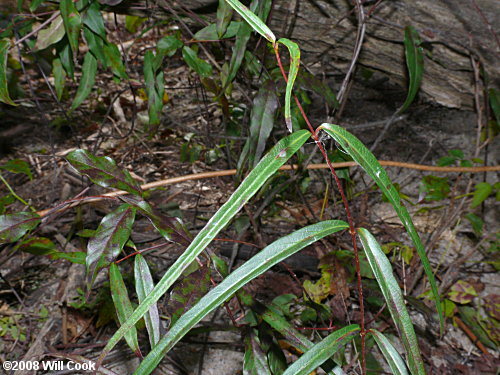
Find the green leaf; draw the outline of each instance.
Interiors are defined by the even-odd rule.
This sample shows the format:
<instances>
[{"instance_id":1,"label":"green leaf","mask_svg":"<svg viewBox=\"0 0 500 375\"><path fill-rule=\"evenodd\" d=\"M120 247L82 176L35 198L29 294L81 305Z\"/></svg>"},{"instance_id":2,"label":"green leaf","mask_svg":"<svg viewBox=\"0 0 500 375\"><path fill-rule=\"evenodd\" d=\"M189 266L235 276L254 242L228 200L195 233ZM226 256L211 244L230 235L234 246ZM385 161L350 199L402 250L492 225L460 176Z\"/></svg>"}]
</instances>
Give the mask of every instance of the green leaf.
<instances>
[{"instance_id":1,"label":"green leaf","mask_svg":"<svg viewBox=\"0 0 500 375\"><path fill-rule=\"evenodd\" d=\"M125 20L125 26L128 32L133 34L137 32L141 24L145 22L148 18L138 17L139 16L126 15Z\"/></svg>"},{"instance_id":2,"label":"green leaf","mask_svg":"<svg viewBox=\"0 0 500 375\"><path fill-rule=\"evenodd\" d=\"M423 245L407 210L397 191L391 182L386 172L375 157L363 144L360 140L339 126L331 124L323 124L318 128L325 131L340 144L344 151L348 153L365 171L376 183L382 192L387 198L393 207L413 242L420 258L426 274L429 280L440 323L441 334L444 329L444 318L438 290L433 272L429 262Z\"/></svg>"},{"instance_id":3,"label":"green leaf","mask_svg":"<svg viewBox=\"0 0 500 375\"><path fill-rule=\"evenodd\" d=\"M211 40L215 40L222 39L231 38L236 36L242 23L238 21L231 21L224 34L220 38L217 33L216 24L212 23L200 30L195 34L194 33L193 39L200 41Z\"/></svg>"},{"instance_id":4,"label":"green leaf","mask_svg":"<svg viewBox=\"0 0 500 375\"><path fill-rule=\"evenodd\" d=\"M90 29L86 26L83 28L84 32L84 36L88 46L89 50L103 66L104 68L108 68L108 62L105 56L104 51L104 40L101 38Z\"/></svg>"},{"instance_id":5,"label":"green leaf","mask_svg":"<svg viewBox=\"0 0 500 375\"><path fill-rule=\"evenodd\" d=\"M135 217L136 209L128 204L124 204L105 216L102 220L96 232L95 237L90 239L87 246L86 271L87 288L89 293L92 285L99 270L109 265L114 262L126 243L130 236Z\"/></svg>"},{"instance_id":6,"label":"green leaf","mask_svg":"<svg viewBox=\"0 0 500 375\"><path fill-rule=\"evenodd\" d=\"M194 50L187 46L183 46L182 52L183 58L190 68L194 70L200 77L205 78L210 77L213 73L211 65L204 60L199 58Z\"/></svg>"},{"instance_id":7,"label":"green leaf","mask_svg":"<svg viewBox=\"0 0 500 375\"><path fill-rule=\"evenodd\" d=\"M226 0L242 17L245 21L249 23L251 27L265 38L274 45L276 42L276 38L273 33L260 18L248 9L247 7L236 0Z\"/></svg>"},{"instance_id":8,"label":"green leaf","mask_svg":"<svg viewBox=\"0 0 500 375\"><path fill-rule=\"evenodd\" d=\"M100 5L98 1L92 1L83 16L83 23L103 40L106 40L106 32L102 15L100 9Z\"/></svg>"},{"instance_id":9,"label":"green leaf","mask_svg":"<svg viewBox=\"0 0 500 375\"><path fill-rule=\"evenodd\" d=\"M474 208L482 204L489 196L493 192L493 188L491 184L485 182L481 182L475 185L475 189L473 193L473 198L471 204L471 208Z\"/></svg>"},{"instance_id":10,"label":"green leaf","mask_svg":"<svg viewBox=\"0 0 500 375\"><path fill-rule=\"evenodd\" d=\"M304 130L294 133L278 142L249 174L238 188L198 234L185 251L169 269L154 289L138 307L130 318L115 334L110 340L98 360L100 364L103 359L123 336L124 332L142 317L146 312L151 304L155 303L168 289L181 274L186 267L194 260L241 209L244 205L260 188L304 143L310 136L309 131Z\"/></svg>"},{"instance_id":11,"label":"green leaf","mask_svg":"<svg viewBox=\"0 0 500 375\"><path fill-rule=\"evenodd\" d=\"M57 43L63 38L65 34L65 30L62 17L58 15L50 24L46 29L41 30L38 34L35 46L35 50L41 50L46 48L53 44Z\"/></svg>"},{"instance_id":12,"label":"green leaf","mask_svg":"<svg viewBox=\"0 0 500 375\"><path fill-rule=\"evenodd\" d=\"M30 253L36 255L49 255L56 252L56 247L54 243L50 239L43 237L33 237L35 238L30 238L24 241L20 244L19 249L24 252Z\"/></svg>"},{"instance_id":13,"label":"green leaf","mask_svg":"<svg viewBox=\"0 0 500 375\"><path fill-rule=\"evenodd\" d=\"M146 91L148 98L148 104L149 124L154 125L158 125L160 122L160 118L163 107L164 80L163 72L156 73L157 70L156 63L158 56L155 57L152 51L147 51L144 58L144 77L146 85Z\"/></svg>"},{"instance_id":14,"label":"green leaf","mask_svg":"<svg viewBox=\"0 0 500 375\"><path fill-rule=\"evenodd\" d=\"M303 248L328 235L349 228L345 222L333 220L321 222L301 229L274 242L261 251L242 266L234 271L221 283L207 294L191 309L179 318L176 324L172 326L167 334L162 338L160 342L145 359L141 366L136 370L136 374L146 375L152 371L162 358L191 328L243 286L275 265Z\"/></svg>"},{"instance_id":15,"label":"green leaf","mask_svg":"<svg viewBox=\"0 0 500 375\"><path fill-rule=\"evenodd\" d=\"M225 0L219 0L216 17L216 34L218 38L222 38L226 33L230 24L233 13L232 9ZM238 26L233 37L236 33Z\"/></svg>"},{"instance_id":16,"label":"green leaf","mask_svg":"<svg viewBox=\"0 0 500 375\"><path fill-rule=\"evenodd\" d=\"M242 62L245 55L247 45L251 35L251 27L245 23L240 25L239 29L236 35L236 38L227 74L223 77L222 82L223 89L225 90L229 84L233 81L240 67Z\"/></svg>"},{"instance_id":17,"label":"green leaf","mask_svg":"<svg viewBox=\"0 0 500 375\"><path fill-rule=\"evenodd\" d=\"M293 86L299 70L300 62L300 50L297 44L285 38L278 39L278 43L284 44L288 48L290 55L290 69L288 73L287 83L285 95L285 121L289 132L292 132L291 105L291 101Z\"/></svg>"},{"instance_id":18,"label":"green leaf","mask_svg":"<svg viewBox=\"0 0 500 375\"><path fill-rule=\"evenodd\" d=\"M0 169L8 171L14 173L21 173L26 175L30 180L34 180L30 169L29 163L23 160L19 159L12 159L0 166Z\"/></svg>"},{"instance_id":19,"label":"green leaf","mask_svg":"<svg viewBox=\"0 0 500 375\"><path fill-rule=\"evenodd\" d=\"M140 304L154 288L154 284L152 276L147 263L143 256L140 254L135 255L134 270L134 275L136 291L138 298ZM152 304L148 312L144 317L146 328L148 332L151 349L157 344L160 339L160 318L157 303Z\"/></svg>"},{"instance_id":20,"label":"green leaf","mask_svg":"<svg viewBox=\"0 0 500 375\"><path fill-rule=\"evenodd\" d=\"M477 292L471 284L463 280L459 280L454 284L453 284L448 293L448 296L451 301L461 304L466 304L472 302L473 299L478 296Z\"/></svg>"},{"instance_id":21,"label":"green leaf","mask_svg":"<svg viewBox=\"0 0 500 375\"><path fill-rule=\"evenodd\" d=\"M420 45L421 41L417 31L411 26L407 26L405 29L405 36L404 41L406 61L409 77L409 86L406 100L398 111L398 113L404 112L410 105L413 101L420 86L422 79L424 67L424 56L423 49Z\"/></svg>"},{"instance_id":22,"label":"green leaf","mask_svg":"<svg viewBox=\"0 0 500 375\"><path fill-rule=\"evenodd\" d=\"M54 84L56 93L58 100L61 100L64 90L65 83L66 73L61 62L60 58L55 58L52 62L52 71L54 78Z\"/></svg>"},{"instance_id":23,"label":"green leaf","mask_svg":"<svg viewBox=\"0 0 500 375\"><path fill-rule=\"evenodd\" d=\"M85 150L79 149L69 153L66 157L67 161L81 174L88 176L94 183L102 187L109 188L114 188L126 191L137 196L142 196L142 190L138 182L132 178L130 174L126 169L122 169L117 166L114 160L109 157L97 157Z\"/></svg>"},{"instance_id":24,"label":"green leaf","mask_svg":"<svg viewBox=\"0 0 500 375\"><path fill-rule=\"evenodd\" d=\"M374 273L385 300L393 321L396 325L407 355L408 367L413 375L421 374L424 375L425 371L413 325L409 316L401 290L393 274L391 265L375 238L365 228L358 228L358 234L373 272Z\"/></svg>"},{"instance_id":25,"label":"green leaf","mask_svg":"<svg viewBox=\"0 0 500 375\"><path fill-rule=\"evenodd\" d=\"M8 91L7 74L7 60L10 43L9 39L2 39L0 42L0 101L12 105L16 105L12 100L9 95Z\"/></svg>"},{"instance_id":26,"label":"green leaf","mask_svg":"<svg viewBox=\"0 0 500 375\"><path fill-rule=\"evenodd\" d=\"M115 263L111 263L109 271L111 294L120 324L126 321L133 311L132 305L128 295L126 287L119 269ZM125 339L128 345L137 356L142 357L139 347L136 328L134 326L129 329L125 335Z\"/></svg>"},{"instance_id":27,"label":"green leaf","mask_svg":"<svg viewBox=\"0 0 500 375\"><path fill-rule=\"evenodd\" d=\"M78 89L70 109L72 111L79 107L88 96L93 88L94 88L97 69L97 60L90 51L86 53L82 67L82 75Z\"/></svg>"},{"instance_id":28,"label":"green leaf","mask_svg":"<svg viewBox=\"0 0 500 375\"><path fill-rule=\"evenodd\" d=\"M127 79L128 77L125 71L125 68L121 56L120 52L118 48L115 44L111 43L104 44L104 54L107 61L107 66L109 66L114 75L119 78L123 79Z\"/></svg>"},{"instance_id":29,"label":"green leaf","mask_svg":"<svg viewBox=\"0 0 500 375\"><path fill-rule=\"evenodd\" d=\"M278 98L275 91L275 86L272 81L268 81L261 87L254 100L251 114L249 136L238 161L238 170L242 169L247 158L251 167L254 167L258 162L264 151L266 143L273 128L274 122L274 116L278 107Z\"/></svg>"},{"instance_id":30,"label":"green leaf","mask_svg":"<svg viewBox=\"0 0 500 375\"><path fill-rule=\"evenodd\" d=\"M380 332L374 329L370 329L369 332L375 340L379 348L390 367L393 374L396 375L407 375L408 373L407 368L403 360L398 352L394 347L390 341Z\"/></svg>"},{"instance_id":31,"label":"green leaf","mask_svg":"<svg viewBox=\"0 0 500 375\"><path fill-rule=\"evenodd\" d=\"M159 54L162 58L165 56L171 57L176 53L177 49L181 48L183 45L182 41L178 37L173 35L169 35L161 38L157 43L156 48ZM157 70L159 68L160 64L159 63L156 67Z\"/></svg>"},{"instance_id":32,"label":"green leaf","mask_svg":"<svg viewBox=\"0 0 500 375\"><path fill-rule=\"evenodd\" d=\"M66 35L69 41L72 52L76 55L78 51L78 44L79 34L82 24L80 16L72 0L60 0L60 10L63 21L64 27L66 31Z\"/></svg>"},{"instance_id":33,"label":"green leaf","mask_svg":"<svg viewBox=\"0 0 500 375\"><path fill-rule=\"evenodd\" d=\"M320 342L308 350L283 373L283 375L307 375L313 372L318 367L335 353L349 342L360 329L358 325L350 325L333 332Z\"/></svg>"},{"instance_id":34,"label":"green leaf","mask_svg":"<svg viewBox=\"0 0 500 375\"><path fill-rule=\"evenodd\" d=\"M37 227L41 220L40 216L35 213L29 212L20 212L14 214L4 215L0 215L0 243L7 243L14 242L21 238L25 233Z\"/></svg>"},{"instance_id":35,"label":"green leaf","mask_svg":"<svg viewBox=\"0 0 500 375\"><path fill-rule=\"evenodd\" d=\"M65 70L69 77L72 79L74 78L74 67L73 54L69 45L68 39L65 37L61 43L58 43L57 48L58 55Z\"/></svg>"},{"instance_id":36,"label":"green leaf","mask_svg":"<svg viewBox=\"0 0 500 375\"><path fill-rule=\"evenodd\" d=\"M491 108L496 120L497 123L500 127L500 95L499 91L493 88L490 88L488 92L489 94L489 100Z\"/></svg>"},{"instance_id":37,"label":"green leaf","mask_svg":"<svg viewBox=\"0 0 500 375\"><path fill-rule=\"evenodd\" d=\"M243 375L272 375L269 367L267 362L267 358L265 353L258 338L253 330L246 336L244 340L245 346L245 352L243 366Z\"/></svg>"},{"instance_id":38,"label":"green leaf","mask_svg":"<svg viewBox=\"0 0 500 375\"><path fill-rule=\"evenodd\" d=\"M482 219L476 215L472 213L467 213L465 216L466 219L470 221L473 230L477 236L481 236L482 234L484 223Z\"/></svg>"}]
</instances>

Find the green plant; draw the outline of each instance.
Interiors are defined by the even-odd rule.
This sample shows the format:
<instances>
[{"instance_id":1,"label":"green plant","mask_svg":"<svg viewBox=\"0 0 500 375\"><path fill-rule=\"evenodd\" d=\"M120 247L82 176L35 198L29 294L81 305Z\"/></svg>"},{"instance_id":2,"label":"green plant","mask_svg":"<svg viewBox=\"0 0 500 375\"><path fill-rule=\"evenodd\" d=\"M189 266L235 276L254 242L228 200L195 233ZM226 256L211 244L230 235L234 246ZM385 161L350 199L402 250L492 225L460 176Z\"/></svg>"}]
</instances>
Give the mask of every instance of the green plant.
<instances>
[{"instance_id":1,"label":"green plant","mask_svg":"<svg viewBox=\"0 0 500 375\"><path fill-rule=\"evenodd\" d=\"M97 185L126 191L130 196L105 198L121 204L102 219L96 231L90 237L85 258L87 297L98 272L109 267L111 292L121 326L105 347L98 361L99 365L120 339L124 338L137 355L141 356L135 325L140 319L144 318L150 339L151 350L136 371L137 375L151 373L166 353L204 317L235 294L247 305L259 310L258 304L239 290L242 286L294 253L326 236L347 230L352 240L361 314L360 324L349 325L333 332L317 344L312 343L287 323L277 311L284 306L261 310L259 317L306 353L283 374L307 374L322 364L331 374L335 367L328 360L356 336L360 337L362 373L366 373L366 338L372 336L394 373L405 374L407 365L412 374L424 374L424 368L413 326L389 261L373 236L365 229L355 227L341 183L320 140L321 132L334 139L342 150L367 172L393 207L413 241L431 285L431 292L442 327L443 313L433 273L419 237L398 192L377 160L357 138L339 126L325 123L314 129L304 112L300 102L292 93L299 69L300 51L295 43L287 39L277 39L262 20L269 11L269 2L253 1L249 10L236 0L226 1L248 22L240 24L237 32L229 31L231 8L221 1L215 30L217 36L236 35L236 46L219 88L226 91L244 60L246 45L253 29L270 42L280 70L286 82L284 116L287 128L291 134L281 139L261 158L272 127L272 118L277 108L277 99L269 87L273 85L269 80L255 98L249 140L242 154L240 165L247 164L252 169L235 192L194 238L180 220L157 213L146 200L142 189L126 170L120 168L109 157L97 157L84 150L74 151L67 156L68 162L81 174L87 176ZM295 155L309 138L313 139L327 162L338 186L346 212L347 222L336 220L323 221L307 226L277 240L229 275L222 270L223 281L198 300L189 310L176 317L165 336L159 337L159 318L156 303L179 278L193 275L186 272L215 237L259 190L291 157ZM117 45L107 42L99 11L99 2L62 0L46 33L38 33L38 48L57 45L52 63L57 95L62 96L65 75L72 77L74 72L74 55L78 54L78 38L82 29L89 47L82 64L82 78L70 109L75 110L90 95L99 64L110 70L117 80L128 79ZM186 249L155 286L147 264L140 254L135 256L134 272L139 305L133 309L116 260L125 246L132 246L128 240L137 214L145 216L165 239L179 244ZM150 126L158 126L164 99L162 60L182 47L182 56L190 68L198 74L206 87L213 87L209 81L213 73L211 65L199 57L197 49L185 45L173 34L157 44L155 53L147 51L144 57L144 75L148 102ZM358 238L362 244L366 258L400 334L406 353L406 363L383 333L365 327L361 259L357 246ZM23 212L0 216L0 242L21 242L20 249L27 242L42 255L54 256L54 247L39 239L24 239L47 216L94 198L86 197L64 202L49 213ZM405 31L405 42L410 79L409 94L399 112L404 111L414 99L422 77L422 53L416 31L409 26ZM285 72L279 52L279 45L285 46L290 54L289 72ZM9 41L4 39L0 43L0 62L4 73ZM0 100L13 104L5 88L5 74L0 74ZM193 145L185 145L185 161L194 161L199 157ZM294 130L294 118L301 113L308 129ZM266 344L250 331L248 346ZM253 309L246 319L250 326L259 324ZM255 357L256 350L248 350L247 366L259 359Z\"/></svg>"}]
</instances>

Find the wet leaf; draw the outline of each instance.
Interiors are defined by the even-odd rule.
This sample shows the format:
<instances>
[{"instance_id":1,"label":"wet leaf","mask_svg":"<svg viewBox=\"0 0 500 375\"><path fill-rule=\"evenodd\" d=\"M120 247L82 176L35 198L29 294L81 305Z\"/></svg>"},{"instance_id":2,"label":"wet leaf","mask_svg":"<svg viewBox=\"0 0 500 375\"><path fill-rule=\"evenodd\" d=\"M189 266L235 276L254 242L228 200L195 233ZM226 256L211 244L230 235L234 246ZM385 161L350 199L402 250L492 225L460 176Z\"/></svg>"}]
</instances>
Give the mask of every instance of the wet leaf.
<instances>
[{"instance_id":1,"label":"wet leaf","mask_svg":"<svg viewBox=\"0 0 500 375\"><path fill-rule=\"evenodd\" d=\"M99 270L110 265L117 257L130 237L131 232L135 217L136 209L127 204L123 204L115 210L110 213L103 218L96 232L95 237L90 239L87 246L86 271L87 288L89 293L92 285Z\"/></svg>"},{"instance_id":2,"label":"wet leaf","mask_svg":"<svg viewBox=\"0 0 500 375\"><path fill-rule=\"evenodd\" d=\"M470 303L476 296L477 298L477 293L473 286L469 283L463 280L459 280L450 288L450 292L448 294L449 299L456 303L465 304Z\"/></svg>"},{"instance_id":3,"label":"wet leaf","mask_svg":"<svg viewBox=\"0 0 500 375\"><path fill-rule=\"evenodd\" d=\"M25 233L37 227L41 220L41 218L36 213L28 212L20 212L14 214L4 215L0 215L0 243L5 243L14 242L21 238Z\"/></svg>"},{"instance_id":4,"label":"wet leaf","mask_svg":"<svg viewBox=\"0 0 500 375\"><path fill-rule=\"evenodd\" d=\"M72 111L80 106L88 96L94 87L95 83L95 79L97 70L97 61L93 54L90 51L86 53L82 67L82 74L78 89L70 109L73 110Z\"/></svg>"},{"instance_id":5,"label":"wet leaf","mask_svg":"<svg viewBox=\"0 0 500 375\"><path fill-rule=\"evenodd\" d=\"M6 38L1 40L0 41L0 101L4 102L4 103L12 105L16 105L12 100L9 95L8 91L7 74L7 62L8 52L10 45L10 40Z\"/></svg>"},{"instance_id":6,"label":"wet leaf","mask_svg":"<svg viewBox=\"0 0 500 375\"><path fill-rule=\"evenodd\" d=\"M41 30L38 34L35 46L35 50L41 50L46 48L53 44L57 43L63 38L65 34L65 30L62 17L58 15L50 24L46 29Z\"/></svg>"},{"instance_id":7,"label":"wet leaf","mask_svg":"<svg viewBox=\"0 0 500 375\"><path fill-rule=\"evenodd\" d=\"M143 256L140 254L135 255L134 270L134 275L136 291L138 298L140 304L154 288L153 279L147 263ZM160 327L161 323L157 304L153 304L150 308L148 312L144 317L146 328L148 332L151 349L157 344L160 339Z\"/></svg>"},{"instance_id":8,"label":"wet leaf","mask_svg":"<svg viewBox=\"0 0 500 375\"><path fill-rule=\"evenodd\" d=\"M132 178L130 174L127 170L119 168L116 164L114 160L108 157L97 157L85 150L79 149L69 153L66 157L68 161L78 172L87 176L96 184L102 187L109 188L113 188L123 190L135 195L142 196L142 190L138 182Z\"/></svg>"},{"instance_id":9,"label":"wet leaf","mask_svg":"<svg viewBox=\"0 0 500 375\"><path fill-rule=\"evenodd\" d=\"M118 267L115 263L111 263L109 271L111 292L112 297L120 324L123 324L133 312L133 310L123 278ZM125 335L125 340L134 353L138 356L142 358L142 355L139 347L136 327L132 326Z\"/></svg>"}]
</instances>

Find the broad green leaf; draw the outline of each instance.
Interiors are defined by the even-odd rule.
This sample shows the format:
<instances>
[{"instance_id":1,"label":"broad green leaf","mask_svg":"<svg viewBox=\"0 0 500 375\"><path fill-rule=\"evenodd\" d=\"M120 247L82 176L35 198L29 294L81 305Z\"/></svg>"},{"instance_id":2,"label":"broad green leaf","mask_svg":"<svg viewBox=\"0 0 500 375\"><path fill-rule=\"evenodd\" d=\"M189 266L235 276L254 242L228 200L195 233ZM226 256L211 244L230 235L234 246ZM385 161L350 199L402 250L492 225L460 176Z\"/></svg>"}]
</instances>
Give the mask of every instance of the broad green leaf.
<instances>
[{"instance_id":1,"label":"broad green leaf","mask_svg":"<svg viewBox=\"0 0 500 375\"><path fill-rule=\"evenodd\" d=\"M54 84L56 93L58 100L61 100L64 90L65 83L66 73L61 62L60 58L55 58L52 62L52 71L54 78Z\"/></svg>"},{"instance_id":2,"label":"broad green leaf","mask_svg":"<svg viewBox=\"0 0 500 375\"><path fill-rule=\"evenodd\" d=\"M154 288L154 284L152 276L147 263L143 256L140 254L135 255L134 270L135 287L139 302L140 304ZM157 344L160 339L160 318L157 305L155 302L150 308L148 312L144 317L146 328L148 332L151 349Z\"/></svg>"},{"instance_id":3,"label":"broad green leaf","mask_svg":"<svg viewBox=\"0 0 500 375\"><path fill-rule=\"evenodd\" d=\"M0 42L0 101L4 102L4 103L12 105L16 105L12 100L9 95L8 91L7 72L7 60L10 43L9 39L2 39Z\"/></svg>"},{"instance_id":4,"label":"broad green leaf","mask_svg":"<svg viewBox=\"0 0 500 375\"><path fill-rule=\"evenodd\" d=\"M125 20L125 26L128 32L133 34L137 32L141 24L145 22L148 18L138 17L139 16L126 15Z\"/></svg>"},{"instance_id":5,"label":"broad green leaf","mask_svg":"<svg viewBox=\"0 0 500 375\"><path fill-rule=\"evenodd\" d=\"M67 38L68 38L71 49L75 55L78 53L78 45L79 33L82 25L80 16L72 0L61 0L59 6Z\"/></svg>"},{"instance_id":6,"label":"broad green leaf","mask_svg":"<svg viewBox=\"0 0 500 375\"><path fill-rule=\"evenodd\" d=\"M124 283L123 278L118 267L115 263L111 263L109 270L110 284L111 294L120 324L126 321L133 311L132 305L128 295L126 287ZM128 345L137 356L142 357L138 342L136 326L132 326L125 335L125 339Z\"/></svg>"},{"instance_id":7,"label":"broad green leaf","mask_svg":"<svg viewBox=\"0 0 500 375\"><path fill-rule=\"evenodd\" d=\"M417 31L411 26L407 26L405 29L405 36L404 41L406 61L409 78L409 86L406 100L398 111L398 113L404 112L410 105L413 101L420 86L422 79L424 67L424 54L423 49L420 45L421 41Z\"/></svg>"},{"instance_id":8,"label":"broad green leaf","mask_svg":"<svg viewBox=\"0 0 500 375\"><path fill-rule=\"evenodd\" d=\"M100 9L100 5L98 1L92 1L83 16L83 23L103 40L106 40L106 32L102 15Z\"/></svg>"},{"instance_id":9,"label":"broad green leaf","mask_svg":"<svg viewBox=\"0 0 500 375\"><path fill-rule=\"evenodd\" d=\"M130 174L126 169L122 169L117 166L114 160L109 157L98 157L85 150L79 149L69 153L66 158L71 165L81 174L88 176L94 183L102 187L109 188L114 188L127 191L128 192L135 195L142 196L142 190L138 182L132 178Z\"/></svg>"},{"instance_id":10,"label":"broad green leaf","mask_svg":"<svg viewBox=\"0 0 500 375\"><path fill-rule=\"evenodd\" d=\"M114 262L128 240L130 236L135 217L136 209L128 204L124 204L105 216L102 220L96 232L95 237L90 239L87 246L86 269L86 275L88 294L99 270L109 265Z\"/></svg>"},{"instance_id":11,"label":"broad green leaf","mask_svg":"<svg viewBox=\"0 0 500 375\"><path fill-rule=\"evenodd\" d=\"M242 168L248 158L249 164L252 168L257 164L264 151L266 143L273 128L274 122L274 116L278 106L278 98L275 91L275 87L273 81L268 81L261 87L254 100L251 114L249 136L238 161L238 170Z\"/></svg>"},{"instance_id":12,"label":"broad green leaf","mask_svg":"<svg viewBox=\"0 0 500 375\"><path fill-rule=\"evenodd\" d=\"M62 42L58 43L57 53L66 72L71 79L74 79L74 67L73 54L70 47L67 37L65 37Z\"/></svg>"},{"instance_id":13,"label":"broad green leaf","mask_svg":"<svg viewBox=\"0 0 500 375\"><path fill-rule=\"evenodd\" d=\"M408 367L413 375L424 375L425 371L413 325L409 316L401 290L393 274L391 265L375 238L365 228L358 228L358 234L375 277L385 299L392 318L397 328L407 355Z\"/></svg>"},{"instance_id":14,"label":"broad green leaf","mask_svg":"<svg viewBox=\"0 0 500 375\"><path fill-rule=\"evenodd\" d=\"M473 198L471 204L471 208L474 208L482 204L489 196L493 192L493 188L491 184L485 182L481 182L475 185L475 189L473 193Z\"/></svg>"},{"instance_id":15,"label":"broad green leaf","mask_svg":"<svg viewBox=\"0 0 500 375\"><path fill-rule=\"evenodd\" d=\"M423 245L407 210L397 191L391 182L386 172L372 153L365 147L361 141L341 127L336 125L323 123L319 128L325 131L340 144L343 150L349 154L365 171L376 183L382 192L387 198L393 207L413 242L420 258L431 287L434 301L439 317L441 334L444 329L444 318L437 285Z\"/></svg>"},{"instance_id":16,"label":"broad green leaf","mask_svg":"<svg viewBox=\"0 0 500 375\"><path fill-rule=\"evenodd\" d=\"M216 17L216 36L221 39L227 32L228 27L230 24L233 13L232 9L225 0L219 0ZM235 32L236 34L237 27Z\"/></svg>"},{"instance_id":17,"label":"broad green leaf","mask_svg":"<svg viewBox=\"0 0 500 375\"><path fill-rule=\"evenodd\" d=\"M244 338L245 348L245 352L243 366L243 375L272 375L271 371L267 362L266 354L263 349L261 345L260 341L253 330Z\"/></svg>"},{"instance_id":18,"label":"broad green leaf","mask_svg":"<svg viewBox=\"0 0 500 375\"><path fill-rule=\"evenodd\" d=\"M242 23L238 21L232 21L227 28L227 29L221 38L217 33L216 26L217 25L212 23L200 30L195 34L194 33L193 39L200 41L209 40L214 40L230 38L235 37Z\"/></svg>"},{"instance_id":19,"label":"broad green leaf","mask_svg":"<svg viewBox=\"0 0 500 375\"><path fill-rule=\"evenodd\" d=\"M81 26L81 19L79 14L72 0L60 0L59 7L63 21L64 26L71 50L76 55L78 51L78 45L79 33Z\"/></svg>"},{"instance_id":20,"label":"broad green leaf","mask_svg":"<svg viewBox=\"0 0 500 375\"><path fill-rule=\"evenodd\" d=\"M125 69L120 52L118 48L115 44L111 43L104 44L104 54L107 60L107 66L111 68L111 70L116 77L123 79L127 79L128 77L125 71Z\"/></svg>"},{"instance_id":21,"label":"broad green leaf","mask_svg":"<svg viewBox=\"0 0 500 375\"><path fill-rule=\"evenodd\" d=\"M307 375L311 373L324 362L345 345L358 333L360 329L358 325L350 325L333 332L320 342L308 350L283 373L283 375Z\"/></svg>"},{"instance_id":22,"label":"broad green leaf","mask_svg":"<svg viewBox=\"0 0 500 375\"><path fill-rule=\"evenodd\" d=\"M390 367L393 374L396 375L408 375L407 368L403 360L398 352L394 347L390 341L380 332L374 329L370 329L369 332L375 340L379 348Z\"/></svg>"},{"instance_id":23,"label":"broad green leaf","mask_svg":"<svg viewBox=\"0 0 500 375\"><path fill-rule=\"evenodd\" d=\"M183 58L190 68L194 70L200 77L205 78L209 78L213 73L211 65L204 60L198 57L196 52L188 46L183 46L182 52Z\"/></svg>"},{"instance_id":24,"label":"broad green leaf","mask_svg":"<svg viewBox=\"0 0 500 375\"><path fill-rule=\"evenodd\" d=\"M2 165L0 167L1 170L5 170L14 173L21 173L27 175L30 180L34 179L31 172L29 163L23 160L19 159L13 159L8 161Z\"/></svg>"},{"instance_id":25,"label":"broad green leaf","mask_svg":"<svg viewBox=\"0 0 500 375\"><path fill-rule=\"evenodd\" d=\"M102 38L101 38L90 29L86 25L83 29L84 31L84 36L88 46L89 50L103 66L104 68L108 68L108 62L105 56L104 51L104 42Z\"/></svg>"},{"instance_id":26,"label":"broad green leaf","mask_svg":"<svg viewBox=\"0 0 500 375\"><path fill-rule=\"evenodd\" d=\"M24 241L20 244L19 249L24 252L30 253L36 255L49 255L55 252L57 252L55 244L49 239L44 237L34 237L28 239Z\"/></svg>"},{"instance_id":27,"label":"broad green leaf","mask_svg":"<svg viewBox=\"0 0 500 375\"><path fill-rule=\"evenodd\" d=\"M291 106L291 102L293 86L299 70L300 62L300 52L299 48L297 44L285 38L278 39L278 42L284 45L288 48L290 55L290 69L288 73L287 83L285 95L285 121L289 132L292 132Z\"/></svg>"},{"instance_id":28,"label":"broad green leaf","mask_svg":"<svg viewBox=\"0 0 500 375\"><path fill-rule=\"evenodd\" d=\"M126 323L118 330L105 347L98 361L100 363L121 338L127 329L133 325L144 315L151 305L157 301L177 279L188 265L194 260L241 209L244 205L260 188L304 143L310 136L309 131L304 130L294 133L278 142L249 174L229 199L216 213L199 233L184 252L170 268L146 299L140 304Z\"/></svg>"},{"instance_id":29,"label":"broad green leaf","mask_svg":"<svg viewBox=\"0 0 500 375\"><path fill-rule=\"evenodd\" d=\"M170 57L174 55L178 49L182 47L183 45L182 41L177 37L173 35L169 35L161 38L157 43L156 47L158 54L162 58L165 56ZM154 68L158 69L160 67L161 63Z\"/></svg>"},{"instance_id":30,"label":"broad green leaf","mask_svg":"<svg viewBox=\"0 0 500 375\"><path fill-rule=\"evenodd\" d=\"M168 333L162 338L157 346L152 350L138 369L135 374L145 375L150 373L156 366L167 352L197 323L246 284L280 262L307 246L326 236L348 228L346 222L333 220L320 222L303 228L272 243L232 273L221 283L204 296L196 305L183 315L179 319L170 329ZM109 343L104 352L105 354L108 347L112 347Z\"/></svg>"},{"instance_id":31,"label":"broad green leaf","mask_svg":"<svg viewBox=\"0 0 500 375\"><path fill-rule=\"evenodd\" d=\"M38 34L35 46L35 50L41 50L46 48L53 44L57 43L63 38L65 34L65 30L62 17L59 15L54 19L46 29L41 30Z\"/></svg>"},{"instance_id":32,"label":"broad green leaf","mask_svg":"<svg viewBox=\"0 0 500 375\"><path fill-rule=\"evenodd\" d=\"M82 67L82 75L78 89L70 109L72 111L81 105L88 96L94 87L95 83L95 79L97 70L97 61L93 54L90 51L86 53Z\"/></svg>"},{"instance_id":33,"label":"broad green leaf","mask_svg":"<svg viewBox=\"0 0 500 375\"><path fill-rule=\"evenodd\" d=\"M5 243L14 242L21 238L25 233L35 228L39 224L41 220L40 216L35 213L29 212L21 212L13 214L5 215L0 215L0 244Z\"/></svg>"},{"instance_id":34,"label":"broad green leaf","mask_svg":"<svg viewBox=\"0 0 500 375\"><path fill-rule=\"evenodd\" d=\"M274 45L276 42L276 38L273 33L261 19L248 9L245 5L241 4L238 0L226 0L242 17L245 21L249 23L251 27L265 38Z\"/></svg>"}]
</instances>

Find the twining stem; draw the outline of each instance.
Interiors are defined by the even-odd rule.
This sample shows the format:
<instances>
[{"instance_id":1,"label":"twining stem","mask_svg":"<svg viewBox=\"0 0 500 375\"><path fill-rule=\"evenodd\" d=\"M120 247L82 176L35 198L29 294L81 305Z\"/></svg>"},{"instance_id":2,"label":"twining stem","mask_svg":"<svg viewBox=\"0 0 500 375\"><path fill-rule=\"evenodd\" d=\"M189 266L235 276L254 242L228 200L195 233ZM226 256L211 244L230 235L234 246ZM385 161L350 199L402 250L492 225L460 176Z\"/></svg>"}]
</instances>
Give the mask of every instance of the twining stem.
<instances>
[{"instance_id":1,"label":"twining stem","mask_svg":"<svg viewBox=\"0 0 500 375\"><path fill-rule=\"evenodd\" d=\"M361 366L362 374L366 374L366 361L365 338L366 333L365 326L363 292L360 268L359 256L356 238L356 231L346 196L342 187L341 182L337 175L335 170L322 144L316 131L311 124L300 103L296 95L294 93L293 97L311 133L311 136L315 142L324 158L334 178L341 196L344 206L349 227L349 232L352 240L357 278L357 285L359 297L360 309L360 327L361 349ZM288 77L282 65L278 49L278 43L274 43L274 47L275 55L280 69L286 83L288 82Z\"/></svg>"}]
</instances>

